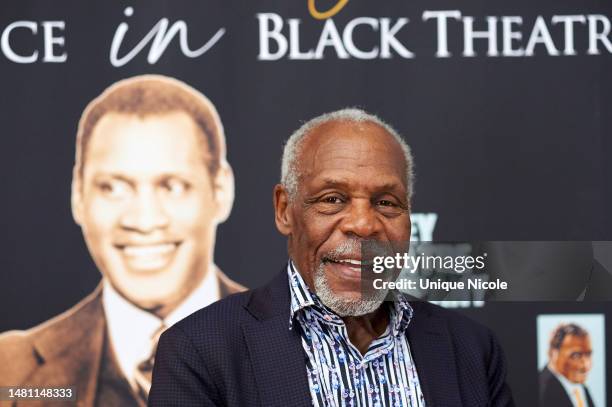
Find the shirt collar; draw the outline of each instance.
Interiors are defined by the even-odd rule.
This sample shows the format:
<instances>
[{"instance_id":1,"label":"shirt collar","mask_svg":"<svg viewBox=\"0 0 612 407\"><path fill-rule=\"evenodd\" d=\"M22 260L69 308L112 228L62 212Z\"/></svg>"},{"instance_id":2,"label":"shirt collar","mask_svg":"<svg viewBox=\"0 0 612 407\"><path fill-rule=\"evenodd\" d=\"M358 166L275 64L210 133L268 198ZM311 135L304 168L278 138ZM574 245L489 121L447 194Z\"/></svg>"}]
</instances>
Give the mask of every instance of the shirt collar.
<instances>
[{"instance_id":1,"label":"shirt collar","mask_svg":"<svg viewBox=\"0 0 612 407\"><path fill-rule=\"evenodd\" d=\"M111 342L115 357L122 372L129 382L134 386L133 372L138 364L149 357L152 351L152 339L162 326L167 328L194 312L220 299L219 283L216 274L216 266L211 265L205 277L194 291L174 310L163 320L152 314L136 306L127 300L116 291L108 279L104 279L103 286L103 306L107 324L108 336Z\"/></svg>"},{"instance_id":2,"label":"shirt collar","mask_svg":"<svg viewBox=\"0 0 612 407\"><path fill-rule=\"evenodd\" d=\"M406 295L398 291L392 291L390 294L394 296L391 315L392 327L394 336L404 334L412 318L414 311L410 304Z\"/></svg>"},{"instance_id":3,"label":"shirt collar","mask_svg":"<svg viewBox=\"0 0 612 407\"><path fill-rule=\"evenodd\" d=\"M320 308L324 310L323 306L314 293L312 293L295 266L291 259L288 261L287 271L289 280L291 301L290 308L289 329L292 329L294 318L300 311L307 308L316 307ZM332 319L331 315L325 319Z\"/></svg>"},{"instance_id":4,"label":"shirt collar","mask_svg":"<svg viewBox=\"0 0 612 407\"><path fill-rule=\"evenodd\" d=\"M294 320L297 314L308 308L314 310L313 315L325 323L336 325L343 325L344 323L341 318L330 309L321 303L320 299L310 289L301 276L292 260L289 260L287 269L290 285L291 304L290 308L289 329L292 329ZM389 295L393 297L390 316L390 324L394 337L405 333L413 314L413 309L410 305L407 296L398 291L391 291Z\"/></svg>"}]
</instances>

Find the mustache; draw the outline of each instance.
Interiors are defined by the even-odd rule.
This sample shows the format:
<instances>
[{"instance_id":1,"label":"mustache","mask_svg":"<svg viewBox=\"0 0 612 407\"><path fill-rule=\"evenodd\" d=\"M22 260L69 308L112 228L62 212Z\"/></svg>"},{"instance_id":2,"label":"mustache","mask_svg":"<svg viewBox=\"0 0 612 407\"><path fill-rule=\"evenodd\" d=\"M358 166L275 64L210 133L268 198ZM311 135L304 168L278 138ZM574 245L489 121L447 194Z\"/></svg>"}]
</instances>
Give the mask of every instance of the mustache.
<instances>
[{"instance_id":1,"label":"mustache","mask_svg":"<svg viewBox=\"0 0 612 407\"><path fill-rule=\"evenodd\" d=\"M333 260L337 260L342 257L352 256L355 257L361 257L361 239L347 239L334 248L326 252L322 257L322 262Z\"/></svg>"}]
</instances>

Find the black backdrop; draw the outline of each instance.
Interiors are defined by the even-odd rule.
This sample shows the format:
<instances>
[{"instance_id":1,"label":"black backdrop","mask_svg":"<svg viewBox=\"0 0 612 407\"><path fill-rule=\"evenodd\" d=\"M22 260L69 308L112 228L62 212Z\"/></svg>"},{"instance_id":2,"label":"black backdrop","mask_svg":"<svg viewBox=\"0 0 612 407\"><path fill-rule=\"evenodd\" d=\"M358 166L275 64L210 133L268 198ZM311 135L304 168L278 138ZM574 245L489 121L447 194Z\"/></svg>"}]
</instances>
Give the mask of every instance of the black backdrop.
<instances>
[{"instance_id":1,"label":"black backdrop","mask_svg":"<svg viewBox=\"0 0 612 407\"><path fill-rule=\"evenodd\" d=\"M311 17L306 1L248 0L93 2L63 1L8 1L0 4L0 31L17 21L32 21L38 29L18 28L7 35L12 51L23 56L38 50L38 61L23 64L12 61L4 45L0 54L0 115L1 119L0 156L2 194L0 330L28 328L70 307L94 288L100 277L88 254L81 235L70 214L70 181L77 121L86 103L114 81L140 73L160 73L180 78L205 93L218 108L226 130L228 158L236 174L236 200L231 217L218 231L215 260L230 276L253 288L277 272L285 260L285 243L272 224L271 190L279 176L281 144L302 120L346 106L360 106L383 117L400 131L414 150L417 180L413 212L437 214L435 240L612 240L612 52L599 40L599 55L589 54L589 24L576 23L574 30L575 55L564 55L564 24L551 24L554 15L612 16L612 3L601 1L446 1L352 0L332 18L340 33L356 17L388 18L391 26L404 16L410 21L397 32L396 39L415 56L406 60L392 47L391 58L341 59L333 46L326 47L322 60L295 60L286 55L278 60L262 60L259 13L276 14L284 21L283 37L289 37L287 18L300 19L300 51L316 47L325 22ZM492 304L464 311L492 327L500 336L510 360L510 379L521 405L533 405L532 395L521 390L536 386L535 315L550 312L597 312L612 316L611 304ZM475 57L462 56L464 23L448 20L448 47L451 57L436 58L438 42L435 20L422 21L424 10L458 10L464 16L473 16L476 30L486 29L485 16L521 16L523 24L514 28L524 36L514 44L525 47L537 17L541 15L560 54L554 57L542 43L535 46L533 56L487 56L487 40L475 40ZM176 37L154 64L147 61L148 46L123 66L112 66L109 55L113 38L121 22L129 25L118 54L124 56L163 18L187 23L190 48L198 48L223 27L226 32L210 50L195 59L183 55ZM54 36L64 38L64 45L55 44L54 55L66 54L63 62L44 62L44 21L62 21L65 29L55 28ZM353 42L366 51L380 44L380 32L362 25L354 30ZM498 21L496 41L501 55L504 31ZM316 0L318 10L327 10L338 1ZM133 7L133 15L126 16L125 7Z\"/></svg>"}]
</instances>

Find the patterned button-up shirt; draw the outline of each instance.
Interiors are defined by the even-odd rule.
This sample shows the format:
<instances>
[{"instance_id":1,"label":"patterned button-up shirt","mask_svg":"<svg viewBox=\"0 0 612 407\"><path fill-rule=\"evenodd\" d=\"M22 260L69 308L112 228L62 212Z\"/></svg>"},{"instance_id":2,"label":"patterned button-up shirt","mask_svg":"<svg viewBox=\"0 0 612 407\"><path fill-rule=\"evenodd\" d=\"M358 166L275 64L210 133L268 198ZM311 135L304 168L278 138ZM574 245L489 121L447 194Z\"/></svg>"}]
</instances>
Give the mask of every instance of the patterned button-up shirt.
<instances>
[{"instance_id":1,"label":"patterned button-up shirt","mask_svg":"<svg viewBox=\"0 0 612 407\"><path fill-rule=\"evenodd\" d=\"M288 268L291 294L291 307L289 328L294 329L297 321L301 334L302 344L307 356L307 374L313 406L368 406L379 407L388 406L421 407L425 405L417 374L405 333L414 312L405 297L395 292L396 300L390 308L390 322L385 332L372 342L364 355L351 343L343 320L336 314L320 302L319 298L311 292L292 262L290 260Z\"/></svg>"}]
</instances>

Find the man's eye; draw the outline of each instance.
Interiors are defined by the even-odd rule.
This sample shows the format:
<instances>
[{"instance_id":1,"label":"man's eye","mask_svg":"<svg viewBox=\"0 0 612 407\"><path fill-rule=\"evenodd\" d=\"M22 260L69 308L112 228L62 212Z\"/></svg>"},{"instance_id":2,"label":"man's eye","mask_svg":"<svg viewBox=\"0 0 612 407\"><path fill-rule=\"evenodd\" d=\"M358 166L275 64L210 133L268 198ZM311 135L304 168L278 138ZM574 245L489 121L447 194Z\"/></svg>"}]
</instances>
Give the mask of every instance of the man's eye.
<instances>
[{"instance_id":1,"label":"man's eye","mask_svg":"<svg viewBox=\"0 0 612 407\"><path fill-rule=\"evenodd\" d=\"M314 206L319 212L323 214L330 215L336 214L343 210L346 205L347 199L341 195L326 195L321 197L316 198L311 201L310 200L310 204L314 204Z\"/></svg>"},{"instance_id":2,"label":"man's eye","mask_svg":"<svg viewBox=\"0 0 612 407\"><path fill-rule=\"evenodd\" d=\"M163 189L169 193L169 194L174 196L178 196L182 195L188 190L189 186L186 182L179 180L175 179L171 179L166 181L162 185Z\"/></svg>"},{"instance_id":3,"label":"man's eye","mask_svg":"<svg viewBox=\"0 0 612 407\"><path fill-rule=\"evenodd\" d=\"M388 207L393 207L397 206L394 202L387 200L379 200L378 203L378 205Z\"/></svg>"},{"instance_id":4,"label":"man's eye","mask_svg":"<svg viewBox=\"0 0 612 407\"><path fill-rule=\"evenodd\" d=\"M399 215L405 211L401 204L397 201L393 199L379 199L375 201L375 207L378 208L378 211L386 216L395 216Z\"/></svg>"},{"instance_id":5,"label":"man's eye","mask_svg":"<svg viewBox=\"0 0 612 407\"><path fill-rule=\"evenodd\" d=\"M99 183L98 186L98 188L101 192L106 193L111 193L113 190L113 188L111 184L109 183Z\"/></svg>"},{"instance_id":6,"label":"man's eye","mask_svg":"<svg viewBox=\"0 0 612 407\"><path fill-rule=\"evenodd\" d=\"M342 199L340 197L336 196L327 196L329 197L324 197L321 202L333 204L337 204L342 203Z\"/></svg>"},{"instance_id":7,"label":"man's eye","mask_svg":"<svg viewBox=\"0 0 612 407\"><path fill-rule=\"evenodd\" d=\"M117 199L125 197L129 195L130 191L130 187L126 183L119 181L103 181L98 183L97 182L97 187L100 192L105 196L110 198Z\"/></svg>"}]
</instances>

